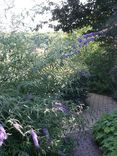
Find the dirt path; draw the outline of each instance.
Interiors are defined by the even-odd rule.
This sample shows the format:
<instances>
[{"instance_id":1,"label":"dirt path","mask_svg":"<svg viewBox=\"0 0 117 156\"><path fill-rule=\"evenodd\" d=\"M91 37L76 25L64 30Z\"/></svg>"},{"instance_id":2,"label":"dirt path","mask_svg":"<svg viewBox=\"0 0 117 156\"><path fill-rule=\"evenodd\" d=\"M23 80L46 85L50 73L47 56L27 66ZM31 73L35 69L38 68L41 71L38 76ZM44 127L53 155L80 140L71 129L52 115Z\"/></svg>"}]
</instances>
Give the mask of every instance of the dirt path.
<instances>
[{"instance_id":1,"label":"dirt path","mask_svg":"<svg viewBox=\"0 0 117 156\"><path fill-rule=\"evenodd\" d=\"M103 113L110 113L114 110L117 109L117 102L116 102L110 97L99 95L92 93L90 93L87 100L90 105L90 106L89 110L84 112L83 114L83 118L84 118L86 122L85 121L85 134L83 134L84 132L79 132L79 133L75 135L75 139L77 139L78 145L79 146L74 149L74 153L73 156L102 156L102 152L100 151L98 147L95 143L92 137L92 127L94 124L100 117Z\"/></svg>"}]
</instances>

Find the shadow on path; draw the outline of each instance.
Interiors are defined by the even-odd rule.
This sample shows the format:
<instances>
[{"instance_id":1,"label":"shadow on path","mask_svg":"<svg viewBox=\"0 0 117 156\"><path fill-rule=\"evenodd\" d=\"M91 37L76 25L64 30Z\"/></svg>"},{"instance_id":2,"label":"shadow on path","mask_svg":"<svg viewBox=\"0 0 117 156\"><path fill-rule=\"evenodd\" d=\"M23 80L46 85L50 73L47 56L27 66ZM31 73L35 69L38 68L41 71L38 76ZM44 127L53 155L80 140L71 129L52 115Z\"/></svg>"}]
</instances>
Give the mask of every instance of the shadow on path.
<instances>
[{"instance_id":1,"label":"shadow on path","mask_svg":"<svg viewBox=\"0 0 117 156\"><path fill-rule=\"evenodd\" d=\"M92 127L96 121L100 118L103 113L111 113L112 111L117 109L117 102L112 99L111 97L99 95L98 94L90 93L88 97L87 102L89 103L90 107L89 109L82 114L84 119L85 119L85 131L83 132L78 132L74 137L75 140L77 140L78 146L74 150L73 156L101 156L103 155L101 151L96 144L93 139L92 134Z\"/></svg>"}]
</instances>

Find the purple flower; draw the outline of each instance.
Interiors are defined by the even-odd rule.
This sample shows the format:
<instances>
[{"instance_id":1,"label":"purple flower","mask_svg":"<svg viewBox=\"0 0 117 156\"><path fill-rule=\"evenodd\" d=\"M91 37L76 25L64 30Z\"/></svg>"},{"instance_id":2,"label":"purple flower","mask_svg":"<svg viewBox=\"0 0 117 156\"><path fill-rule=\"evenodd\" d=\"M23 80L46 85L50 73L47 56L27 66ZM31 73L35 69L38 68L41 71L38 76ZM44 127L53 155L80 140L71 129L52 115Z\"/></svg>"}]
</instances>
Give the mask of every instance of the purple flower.
<instances>
[{"instance_id":1,"label":"purple flower","mask_svg":"<svg viewBox=\"0 0 117 156\"><path fill-rule=\"evenodd\" d=\"M84 40L84 45L88 45L89 42L86 40L85 42Z\"/></svg>"},{"instance_id":2,"label":"purple flower","mask_svg":"<svg viewBox=\"0 0 117 156\"><path fill-rule=\"evenodd\" d=\"M66 114L70 113L69 112L69 110L64 104L57 102L56 102L54 106L54 109L57 110L58 110Z\"/></svg>"},{"instance_id":3,"label":"purple flower","mask_svg":"<svg viewBox=\"0 0 117 156\"><path fill-rule=\"evenodd\" d=\"M91 42L95 40L95 38L92 38L88 39L88 42Z\"/></svg>"},{"instance_id":4,"label":"purple flower","mask_svg":"<svg viewBox=\"0 0 117 156\"><path fill-rule=\"evenodd\" d=\"M40 147L38 140L38 137L35 131L32 129L30 133L31 133L32 139L34 143L34 145L38 150Z\"/></svg>"},{"instance_id":5,"label":"purple flower","mask_svg":"<svg viewBox=\"0 0 117 156\"><path fill-rule=\"evenodd\" d=\"M79 43L82 43L83 42L82 38L78 37L80 38L77 39Z\"/></svg>"},{"instance_id":6,"label":"purple flower","mask_svg":"<svg viewBox=\"0 0 117 156\"><path fill-rule=\"evenodd\" d=\"M83 43L79 44L79 47L82 48L83 47Z\"/></svg>"},{"instance_id":7,"label":"purple flower","mask_svg":"<svg viewBox=\"0 0 117 156\"><path fill-rule=\"evenodd\" d=\"M45 136L47 140L47 143L51 143L50 136L49 132L47 128L43 128L43 133Z\"/></svg>"},{"instance_id":8,"label":"purple flower","mask_svg":"<svg viewBox=\"0 0 117 156\"><path fill-rule=\"evenodd\" d=\"M50 136L47 128L43 128L43 133L49 141L50 137Z\"/></svg>"},{"instance_id":9,"label":"purple flower","mask_svg":"<svg viewBox=\"0 0 117 156\"><path fill-rule=\"evenodd\" d=\"M6 132L2 125L0 123L0 145L1 147L4 142L4 139L5 141L8 137Z\"/></svg>"},{"instance_id":10,"label":"purple flower","mask_svg":"<svg viewBox=\"0 0 117 156\"><path fill-rule=\"evenodd\" d=\"M80 37L77 39L78 41L79 48L82 48L84 45L88 45L88 43L93 41L96 39L93 37L99 34L98 32L91 32L91 33L83 35L84 36ZM77 47L74 45L72 45L73 51L72 52L68 54L64 54L61 58L64 58L62 59L72 57L74 55L80 53L80 50L78 49L77 51ZM59 109L62 111L63 111L61 108Z\"/></svg>"},{"instance_id":11,"label":"purple flower","mask_svg":"<svg viewBox=\"0 0 117 156\"><path fill-rule=\"evenodd\" d=\"M96 38L91 38L89 39L88 39L84 41L84 45L86 45L90 42L94 41L95 39Z\"/></svg>"},{"instance_id":12,"label":"purple flower","mask_svg":"<svg viewBox=\"0 0 117 156\"><path fill-rule=\"evenodd\" d=\"M87 34L83 35L84 38L92 37L95 36L95 33L94 32Z\"/></svg>"}]
</instances>

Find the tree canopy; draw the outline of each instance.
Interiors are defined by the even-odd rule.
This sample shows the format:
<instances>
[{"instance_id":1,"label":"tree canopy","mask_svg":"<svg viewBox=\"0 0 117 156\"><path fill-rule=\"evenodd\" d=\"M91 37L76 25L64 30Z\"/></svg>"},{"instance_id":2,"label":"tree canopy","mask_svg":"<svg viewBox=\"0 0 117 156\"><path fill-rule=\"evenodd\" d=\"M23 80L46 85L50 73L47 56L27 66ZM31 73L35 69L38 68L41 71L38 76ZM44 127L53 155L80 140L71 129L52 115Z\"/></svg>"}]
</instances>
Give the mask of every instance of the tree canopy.
<instances>
[{"instance_id":1,"label":"tree canopy","mask_svg":"<svg viewBox=\"0 0 117 156\"><path fill-rule=\"evenodd\" d=\"M87 3L84 4L79 1L81 0L67 0L65 3L64 1L62 7L56 7L53 11L53 20L57 20L59 23L55 28L55 30L57 30L61 29L66 32L72 31L73 29L80 28L84 26L90 25L95 30L104 29L102 28L109 27L113 24L116 24L117 19L116 16L117 14L117 0L88 0ZM112 22L113 17L114 19L113 21Z\"/></svg>"}]
</instances>

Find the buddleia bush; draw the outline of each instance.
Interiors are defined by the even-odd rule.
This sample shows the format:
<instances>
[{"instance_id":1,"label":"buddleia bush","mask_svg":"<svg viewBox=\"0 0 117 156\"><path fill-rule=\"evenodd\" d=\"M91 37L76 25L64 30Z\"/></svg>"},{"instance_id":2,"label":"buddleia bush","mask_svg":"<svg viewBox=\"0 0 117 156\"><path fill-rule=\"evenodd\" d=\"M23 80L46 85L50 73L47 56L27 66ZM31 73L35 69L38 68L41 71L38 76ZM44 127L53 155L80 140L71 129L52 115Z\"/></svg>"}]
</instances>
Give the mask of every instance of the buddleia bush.
<instances>
[{"instance_id":1,"label":"buddleia bush","mask_svg":"<svg viewBox=\"0 0 117 156\"><path fill-rule=\"evenodd\" d=\"M15 155L13 156L20 155L30 155L28 156L37 155L48 155L54 153L59 156L59 151L67 153L71 153L68 149L72 147L72 143L65 142L65 134L63 128L64 122L66 122L70 118L69 114L66 114L68 110L63 108L63 112L58 109L54 105L54 101L52 98L42 99L38 97L33 97L33 101L32 101L27 97L19 97L15 97L3 94L4 95L0 95L0 107L1 105L0 115L1 123L4 128L6 131L7 135L7 139L4 141L0 151L1 156L4 155ZM31 133L33 129L38 139L38 143L38 147L35 142L33 143L34 139ZM0 136L0 142L1 140L1 134ZM2 131L0 128L0 132Z\"/></svg>"},{"instance_id":2,"label":"buddleia bush","mask_svg":"<svg viewBox=\"0 0 117 156\"><path fill-rule=\"evenodd\" d=\"M60 98L61 92L62 87L68 83L72 74L74 78L76 77L75 73L81 69L84 69L84 65L80 65L80 62L73 60L76 58L70 58L64 59L63 56L72 46L67 47L66 43L66 36L63 35L62 37L53 34L48 40L48 46L46 47L44 42L35 43L33 35L21 33L15 34L0 34L0 53L1 57L0 64L0 104L1 108L0 113L0 119L1 123L0 128L1 135L0 142L1 147L0 154L5 156L12 155L27 155L31 156L44 155L62 155L62 153L71 154L73 147L73 141L66 135L71 132L73 127L79 124L79 116L78 118L79 111L74 101L70 102L64 100ZM36 45L44 47L43 53L39 53L35 47ZM83 86L78 85L77 87L78 89ZM70 87L68 86L66 90Z\"/></svg>"}]
</instances>

